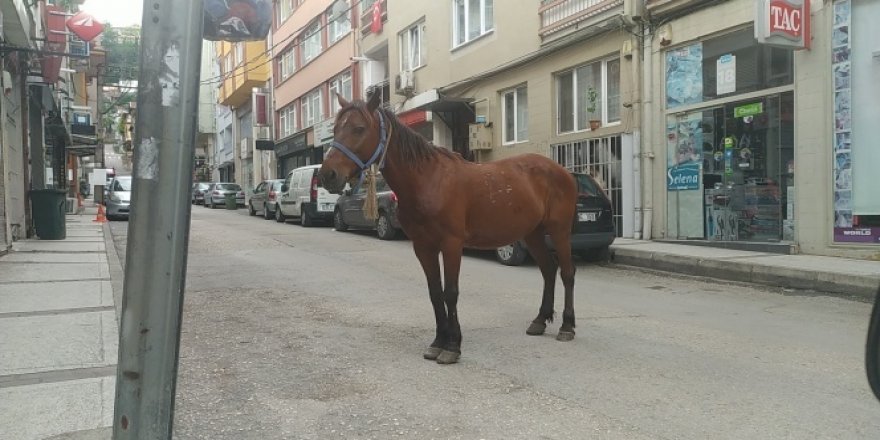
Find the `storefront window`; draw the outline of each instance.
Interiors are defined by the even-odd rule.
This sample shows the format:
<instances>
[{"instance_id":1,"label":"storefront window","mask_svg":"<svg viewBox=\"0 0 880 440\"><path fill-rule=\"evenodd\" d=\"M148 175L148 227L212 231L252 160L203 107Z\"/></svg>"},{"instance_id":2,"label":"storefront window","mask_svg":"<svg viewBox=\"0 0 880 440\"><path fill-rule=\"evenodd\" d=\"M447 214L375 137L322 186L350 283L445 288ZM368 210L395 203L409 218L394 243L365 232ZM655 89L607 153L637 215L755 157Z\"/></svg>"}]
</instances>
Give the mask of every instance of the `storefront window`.
<instances>
[{"instance_id":1,"label":"storefront window","mask_svg":"<svg viewBox=\"0 0 880 440\"><path fill-rule=\"evenodd\" d=\"M666 51L666 74L667 108L673 108L770 88L793 84L793 52L788 49L780 49L758 44L754 37L754 29L750 27L701 42Z\"/></svg>"},{"instance_id":2,"label":"storefront window","mask_svg":"<svg viewBox=\"0 0 880 440\"><path fill-rule=\"evenodd\" d=\"M703 239L718 241L770 241L793 240L794 207L793 203L794 165L793 117L794 113L793 92L788 92L750 100L734 102L684 114L670 115L667 123L669 214L668 222L670 233L674 238Z\"/></svg>"}]
</instances>

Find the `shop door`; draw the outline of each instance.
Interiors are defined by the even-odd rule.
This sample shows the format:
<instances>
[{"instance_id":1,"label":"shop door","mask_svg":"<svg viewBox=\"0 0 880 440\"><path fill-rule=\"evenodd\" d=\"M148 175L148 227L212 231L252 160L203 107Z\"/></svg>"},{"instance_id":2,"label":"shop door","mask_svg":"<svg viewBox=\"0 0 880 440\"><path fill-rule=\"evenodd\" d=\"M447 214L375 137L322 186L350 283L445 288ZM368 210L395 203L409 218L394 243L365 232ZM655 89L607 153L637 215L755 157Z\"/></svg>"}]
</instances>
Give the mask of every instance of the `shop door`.
<instances>
[{"instance_id":1,"label":"shop door","mask_svg":"<svg viewBox=\"0 0 880 440\"><path fill-rule=\"evenodd\" d=\"M794 190L793 93L789 92L725 105L703 112L703 161L704 219L705 235L708 240L772 242L783 240L793 240L793 197L790 204L788 194Z\"/></svg>"}]
</instances>

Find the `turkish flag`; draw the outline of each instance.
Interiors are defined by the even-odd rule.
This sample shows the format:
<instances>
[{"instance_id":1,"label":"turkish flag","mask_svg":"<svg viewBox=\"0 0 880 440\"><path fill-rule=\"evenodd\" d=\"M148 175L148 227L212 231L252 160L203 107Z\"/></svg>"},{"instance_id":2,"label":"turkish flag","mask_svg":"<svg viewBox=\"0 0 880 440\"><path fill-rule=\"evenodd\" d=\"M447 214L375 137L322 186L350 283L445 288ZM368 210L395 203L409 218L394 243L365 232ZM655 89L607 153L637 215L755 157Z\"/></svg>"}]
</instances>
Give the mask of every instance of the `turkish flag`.
<instances>
[{"instance_id":1,"label":"turkish flag","mask_svg":"<svg viewBox=\"0 0 880 440\"><path fill-rule=\"evenodd\" d=\"M66 24L68 29L83 41L88 42L95 38L97 36L103 31L104 27L99 21L89 14L82 11L67 19Z\"/></svg>"},{"instance_id":2,"label":"turkish flag","mask_svg":"<svg viewBox=\"0 0 880 440\"><path fill-rule=\"evenodd\" d=\"M382 0L374 2L372 9L372 20L370 29L372 33L376 34L381 33L382 29L381 4Z\"/></svg>"}]
</instances>

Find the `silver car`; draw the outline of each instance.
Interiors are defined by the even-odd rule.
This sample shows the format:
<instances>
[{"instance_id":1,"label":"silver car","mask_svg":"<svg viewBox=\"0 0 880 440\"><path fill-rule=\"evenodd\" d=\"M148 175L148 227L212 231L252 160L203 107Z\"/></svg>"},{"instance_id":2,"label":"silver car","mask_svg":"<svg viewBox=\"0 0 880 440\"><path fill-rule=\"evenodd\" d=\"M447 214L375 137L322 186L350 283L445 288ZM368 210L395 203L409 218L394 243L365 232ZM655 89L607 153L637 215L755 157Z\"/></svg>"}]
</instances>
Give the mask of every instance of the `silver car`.
<instances>
[{"instance_id":1,"label":"silver car","mask_svg":"<svg viewBox=\"0 0 880 440\"><path fill-rule=\"evenodd\" d=\"M115 178L110 182L106 200L106 217L110 220L125 218L129 218L132 183L132 176L120 176Z\"/></svg>"},{"instance_id":2,"label":"silver car","mask_svg":"<svg viewBox=\"0 0 880 440\"><path fill-rule=\"evenodd\" d=\"M212 209L221 206L225 206L225 198L227 194L235 194L236 202L238 206L245 206L245 194L239 184L235 183L212 183L205 192L204 199L204 206Z\"/></svg>"}]
</instances>

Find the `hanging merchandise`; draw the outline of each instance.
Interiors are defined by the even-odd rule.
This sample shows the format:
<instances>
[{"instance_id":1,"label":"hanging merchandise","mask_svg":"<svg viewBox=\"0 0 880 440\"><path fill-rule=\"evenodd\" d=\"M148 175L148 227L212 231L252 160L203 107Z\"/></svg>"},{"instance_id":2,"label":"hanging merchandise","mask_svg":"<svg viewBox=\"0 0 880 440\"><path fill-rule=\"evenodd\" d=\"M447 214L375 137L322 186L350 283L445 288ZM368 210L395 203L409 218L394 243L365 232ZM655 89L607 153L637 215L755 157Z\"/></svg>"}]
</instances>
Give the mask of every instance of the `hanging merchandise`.
<instances>
[{"instance_id":1,"label":"hanging merchandise","mask_svg":"<svg viewBox=\"0 0 880 440\"><path fill-rule=\"evenodd\" d=\"M212 41L227 41L231 42L264 40L267 36L272 22L272 0L204 0L204 23L203 38Z\"/></svg>"}]
</instances>

